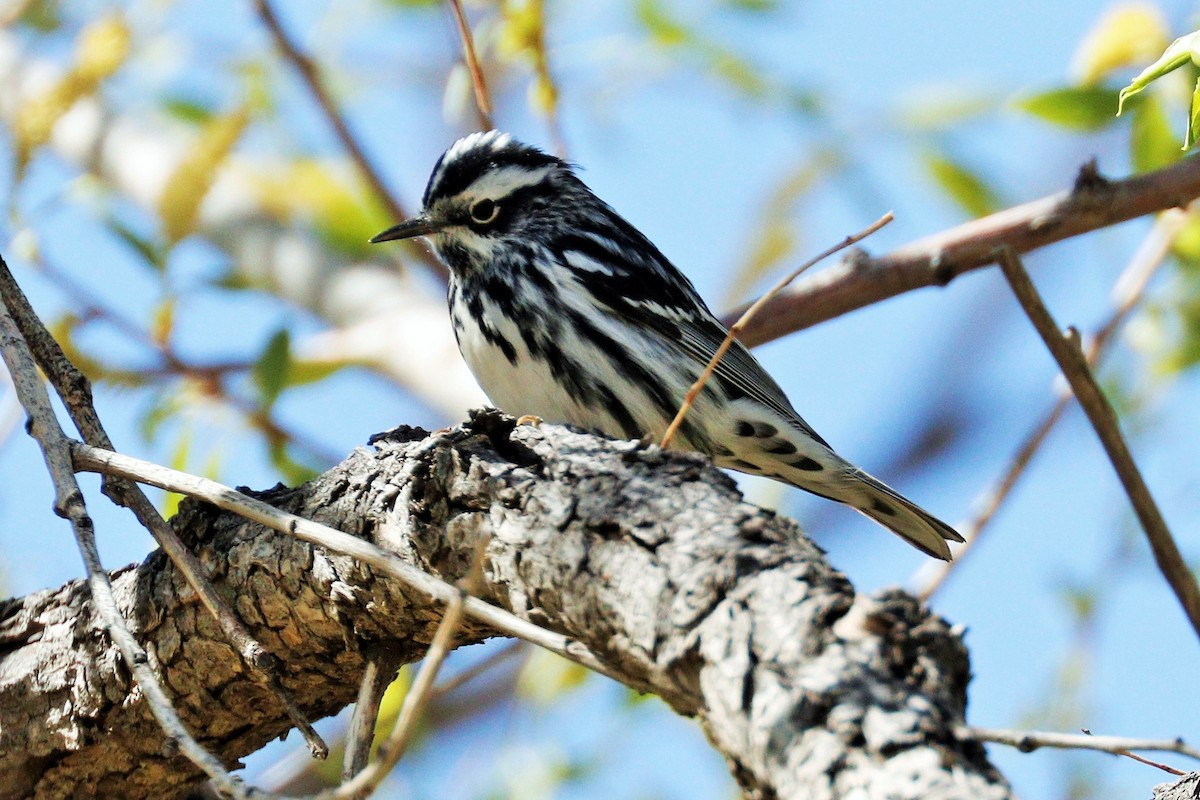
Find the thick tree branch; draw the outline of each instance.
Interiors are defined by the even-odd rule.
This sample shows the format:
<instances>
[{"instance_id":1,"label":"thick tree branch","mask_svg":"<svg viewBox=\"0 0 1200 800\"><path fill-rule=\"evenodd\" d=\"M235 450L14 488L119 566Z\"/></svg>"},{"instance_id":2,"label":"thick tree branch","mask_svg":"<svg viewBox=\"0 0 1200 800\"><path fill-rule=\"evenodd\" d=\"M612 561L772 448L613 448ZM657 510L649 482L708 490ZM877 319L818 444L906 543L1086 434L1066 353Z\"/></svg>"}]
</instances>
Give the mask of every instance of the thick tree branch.
<instances>
[{"instance_id":1,"label":"thick tree branch","mask_svg":"<svg viewBox=\"0 0 1200 800\"><path fill-rule=\"evenodd\" d=\"M1190 156L1162 170L1111 182L1099 175L1093 162L1083 166L1072 189L1016 206L913 242L876 259L860 251L850 254L839 264L808 277L773 299L740 337L748 346L755 346L903 293L928 286L942 286L966 272L995 264L998 248L1006 247L1019 254L1144 215L1176 207L1183 208L1200 195L1200 159ZM730 325L745 308L733 310L722 319Z\"/></svg>"},{"instance_id":2,"label":"thick tree branch","mask_svg":"<svg viewBox=\"0 0 1200 800\"><path fill-rule=\"evenodd\" d=\"M481 541L486 541L480 597L588 645L626 684L662 695L681 714L697 717L750 798L837 797L854 788L897 798L1009 798L1010 792L977 743L960 739L970 667L958 633L902 593L859 596L790 522L742 502L728 479L697 457L597 439L554 426L513 428L512 419L488 413L446 434L400 433L371 451L361 448L335 469L297 490L276 489L261 496L274 505L354 533L449 581L463 578ZM189 762L161 746L161 735L105 640L95 637L94 611L83 585L75 583L0 605L0 798L78 796L177 797L203 778ZM368 650L390 645L404 662L421 657L442 614L442 606L365 566L199 503L188 502L173 522L250 628L285 663L283 681L311 717L333 713L352 701ZM167 559L156 553L140 566L113 574L117 597L190 728L229 764L288 729L287 717L273 695L255 683ZM467 618L457 644L478 641L492 632Z\"/></svg>"}]
</instances>

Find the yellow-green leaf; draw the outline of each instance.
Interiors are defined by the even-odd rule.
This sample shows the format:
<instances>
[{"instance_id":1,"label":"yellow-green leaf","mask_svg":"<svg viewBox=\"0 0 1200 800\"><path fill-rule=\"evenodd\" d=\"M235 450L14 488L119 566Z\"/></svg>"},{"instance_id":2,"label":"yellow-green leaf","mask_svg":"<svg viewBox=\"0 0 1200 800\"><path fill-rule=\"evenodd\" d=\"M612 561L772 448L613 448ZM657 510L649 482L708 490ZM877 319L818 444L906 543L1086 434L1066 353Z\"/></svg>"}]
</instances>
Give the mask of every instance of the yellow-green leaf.
<instances>
[{"instance_id":1,"label":"yellow-green leaf","mask_svg":"<svg viewBox=\"0 0 1200 800\"><path fill-rule=\"evenodd\" d=\"M144 260L148 264L158 272L163 272L166 267L166 254L161 246L143 236L114 216L108 216L104 221L110 231L139 254Z\"/></svg>"},{"instance_id":2,"label":"yellow-green leaf","mask_svg":"<svg viewBox=\"0 0 1200 800\"><path fill-rule=\"evenodd\" d=\"M357 176L347 170L314 160L299 160L289 164L281 175L259 178L260 201L275 215L285 221L296 218L306 221L319 232L326 244L350 255L355 255L367 252L369 238L391 223L387 212Z\"/></svg>"},{"instance_id":3,"label":"yellow-green leaf","mask_svg":"<svg viewBox=\"0 0 1200 800\"><path fill-rule=\"evenodd\" d=\"M1197 131L1200 126L1200 78L1199 76L1191 97L1188 117L1188 121L1183 150L1188 150L1194 145L1197 139Z\"/></svg>"},{"instance_id":4,"label":"yellow-green leaf","mask_svg":"<svg viewBox=\"0 0 1200 800\"><path fill-rule=\"evenodd\" d=\"M1171 246L1171 252L1190 270L1200 276L1200 217L1194 214L1189 214L1185 223L1172 239Z\"/></svg>"},{"instance_id":5,"label":"yellow-green leaf","mask_svg":"<svg viewBox=\"0 0 1200 800\"><path fill-rule=\"evenodd\" d=\"M1114 6L1103 14L1081 42L1072 60L1072 73L1082 85L1092 85L1102 80L1113 71L1129 65L1143 63L1161 53L1168 44L1169 29L1160 9L1153 4L1137 2Z\"/></svg>"},{"instance_id":6,"label":"yellow-green leaf","mask_svg":"<svg viewBox=\"0 0 1200 800\"><path fill-rule=\"evenodd\" d=\"M279 470L288 484L294 486L300 485L316 477L320 473L311 467L297 461L289 454L287 443L279 439L268 442L268 453L270 461L275 468Z\"/></svg>"},{"instance_id":7,"label":"yellow-green leaf","mask_svg":"<svg viewBox=\"0 0 1200 800\"><path fill-rule=\"evenodd\" d=\"M639 0L636 4L636 13L641 24L657 43L662 46L669 47L683 45L693 38L690 31L671 17L664 8L660 0Z\"/></svg>"},{"instance_id":8,"label":"yellow-green leaf","mask_svg":"<svg viewBox=\"0 0 1200 800\"><path fill-rule=\"evenodd\" d=\"M833 151L821 150L786 174L773 189L759 216L761 221L752 235L750 244L745 250L750 254L733 275L726 293L725 305L733 305L742 300L756 281L791 255L800 244L796 234L795 209L799 201L805 196L824 178L841 165L841 156Z\"/></svg>"},{"instance_id":9,"label":"yellow-green leaf","mask_svg":"<svg viewBox=\"0 0 1200 800\"><path fill-rule=\"evenodd\" d=\"M1162 103L1157 97L1151 94L1138 103L1133 115L1131 130L1131 160L1137 172L1147 172L1162 168L1180 159L1182 154L1178 144L1178 139L1171 128L1170 122Z\"/></svg>"},{"instance_id":10,"label":"yellow-green leaf","mask_svg":"<svg viewBox=\"0 0 1200 800\"><path fill-rule=\"evenodd\" d=\"M191 233L194 229L201 205L222 166L249 123L249 112L244 106L233 112L215 117L204 126L196 140L192 144L187 155L176 167L158 199L158 211L166 241L173 244Z\"/></svg>"},{"instance_id":11,"label":"yellow-green leaf","mask_svg":"<svg viewBox=\"0 0 1200 800\"><path fill-rule=\"evenodd\" d=\"M280 394L289 384L292 361L290 343L290 332L286 329L280 329L270 338L262 354L253 367L253 377L258 389L264 407L269 408L277 399Z\"/></svg>"},{"instance_id":12,"label":"yellow-green leaf","mask_svg":"<svg viewBox=\"0 0 1200 800\"><path fill-rule=\"evenodd\" d=\"M299 386L319 382L351 364L345 361L325 361L294 359L289 367L288 386Z\"/></svg>"},{"instance_id":13,"label":"yellow-green leaf","mask_svg":"<svg viewBox=\"0 0 1200 800\"><path fill-rule=\"evenodd\" d=\"M187 472L191 447L192 433L190 426L185 426L177 442L170 464L172 469ZM173 492L167 492L164 499L163 516L169 518L177 513L183 495Z\"/></svg>"},{"instance_id":14,"label":"yellow-green leaf","mask_svg":"<svg viewBox=\"0 0 1200 800\"><path fill-rule=\"evenodd\" d=\"M1123 109L1125 101L1142 91L1156 79L1196 59L1197 47L1200 43L1200 30L1179 38L1173 41L1156 61L1145 69L1120 91L1118 99L1118 116Z\"/></svg>"},{"instance_id":15,"label":"yellow-green leaf","mask_svg":"<svg viewBox=\"0 0 1200 800\"><path fill-rule=\"evenodd\" d=\"M161 347L165 347L169 341L174 329L175 313L177 304L175 296L168 296L154 309L151 322L150 331L152 340Z\"/></svg>"},{"instance_id":16,"label":"yellow-green leaf","mask_svg":"<svg viewBox=\"0 0 1200 800\"><path fill-rule=\"evenodd\" d=\"M1098 130L1115 122L1118 97L1118 91L1101 87L1086 86L1061 88L1019 98L1015 103L1017 108L1061 127L1077 130Z\"/></svg>"},{"instance_id":17,"label":"yellow-green leaf","mask_svg":"<svg viewBox=\"0 0 1200 800\"><path fill-rule=\"evenodd\" d=\"M517 690L524 696L543 704L549 703L566 693L582 685L591 673L586 668L543 650L534 650L522 669L517 681Z\"/></svg>"},{"instance_id":18,"label":"yellow-green leaf","mask_svg":"<svg viewBox=\"0 0 1200 800\"><path fill-rule=\"evenodd\" d=\"M55 125L79 100L93 94L103 79L115 72L128 56L130 41L129 29L119 16L109 16L84 27L77 40L74 66L57 83L44 93L25 102L17 111L13 124L14 143L19 167L23 167L36 149L48 141Z\"/></svg>"},{"instance_id":19,"label":"yellow-green leaf","mask_svg":"<svg viewBox=\"0 0 1200 800\"><path fill-rule=\"evenodd\" d=\"M926 153L923 160L931 176L949 197L973 217L983 216L993 212L999 205L998 198L981 176L961 163L943 155L931 152Z\"/></svg>"},{"instance_id":20,"label":"yellow-green leaf","mask_svg":"<svg viewBox=\"0 0 1200 800\"><path fill-rule=\"evenodd\" d=\"M128 57L130 46L130 31L122 19L116 16L110 16L88 25L81 32L77 47L76 72L82 78L95 84L112 74L121 66Z\"/></svg>"}]
</instances>

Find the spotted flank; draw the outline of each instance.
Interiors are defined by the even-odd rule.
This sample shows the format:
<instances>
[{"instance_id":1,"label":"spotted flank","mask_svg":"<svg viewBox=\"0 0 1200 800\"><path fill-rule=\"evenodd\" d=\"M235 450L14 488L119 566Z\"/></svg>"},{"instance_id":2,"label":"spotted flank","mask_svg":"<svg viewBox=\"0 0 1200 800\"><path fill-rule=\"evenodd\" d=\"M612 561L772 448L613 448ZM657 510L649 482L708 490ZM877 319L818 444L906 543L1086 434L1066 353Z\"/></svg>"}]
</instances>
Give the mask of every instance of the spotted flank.
<instances>
[{"instance_id":1,"label":"spotted flank","mask_svg":"<svg viewBox=\"0 0 1200 800\"><path fill-rule=\"evenodd\" d=\"M426 188L421 216L381 233L375 241L427 235L450 272L449 300L451 319L462 355L492 402L510 413L581 426L622 438L661 437L687 392L727 334L689 282L646 237L590 191L568 163L493 130L461 138L438 160ZM853 507L933 557L950 559L947 541L963 541L954 530L840 456L796 412L782 390L741 342L734 342L699 396L672 445L709 454L722 467L769 477Z\"/></svg>"}]
</instances>

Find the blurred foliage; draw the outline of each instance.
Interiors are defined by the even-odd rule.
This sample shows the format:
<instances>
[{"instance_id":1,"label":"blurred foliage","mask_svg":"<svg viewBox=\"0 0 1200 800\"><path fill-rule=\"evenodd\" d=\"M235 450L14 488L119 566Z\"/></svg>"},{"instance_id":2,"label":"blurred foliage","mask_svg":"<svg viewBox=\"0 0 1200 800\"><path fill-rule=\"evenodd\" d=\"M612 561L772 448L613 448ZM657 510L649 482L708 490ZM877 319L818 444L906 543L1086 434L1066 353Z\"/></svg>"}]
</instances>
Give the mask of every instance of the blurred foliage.
<instances>
[{"instance_id":1,"label":"blurred foliage","mask_svg":"<svg viewBox=\"0 0 1200 800\"><path fill-rule=\"evenodd\" d=\"M193 232L201 205L217 175L250 122L248 109L243 106L228 113L213 117L206 121L190 147L188 154L175 168L159 198L157 211L163 227L163 236L168 245L176 243Z\"/></svg>"},{"instance_id":2,"label":"blurred foliage","mask_svg":"<svg viewBox=\"0 0 1200 800\"><path fill-rule=\"evenodd\" d=\"M80 99L94 94L102 82L116 71L128 57L130 46L130 33L123 20L115 15L84 25L77 36L74 62L49 89L25 101L17 111L11 129L19 170L23 170L33 152L48 141L55 125Z\"/></svg>"}]
</instances>

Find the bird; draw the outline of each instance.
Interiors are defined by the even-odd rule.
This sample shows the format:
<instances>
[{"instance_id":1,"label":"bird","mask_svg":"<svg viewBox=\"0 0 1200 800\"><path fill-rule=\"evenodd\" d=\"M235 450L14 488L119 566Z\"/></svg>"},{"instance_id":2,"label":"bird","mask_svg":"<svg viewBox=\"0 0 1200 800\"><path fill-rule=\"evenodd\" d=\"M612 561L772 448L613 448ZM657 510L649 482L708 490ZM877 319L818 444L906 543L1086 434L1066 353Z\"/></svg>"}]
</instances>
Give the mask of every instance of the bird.
<instances>
[{"instance_id":1,"label":"bird","mask_svg":"<svg viewBox=\"0 0 1200 800\"><path fill-rule=\"evenodd\" d=\"M614 438L662 437L687 393L728 333L688 280L648 238L584 185L573 164L496 130L473 133L458 140L437 160L426 186L419 214L374 236L371 244L426 236L449 272L448 301L451 321L461 354L490 401L503 411L594 430ZM847 505L883 525L929 556L950 561L949 541L964 541L951 527L842 457L797 413L779 385L736 339L697 398L671 445L706 454L720 467L767 477Z\"/></svg>"}]
</instances>

